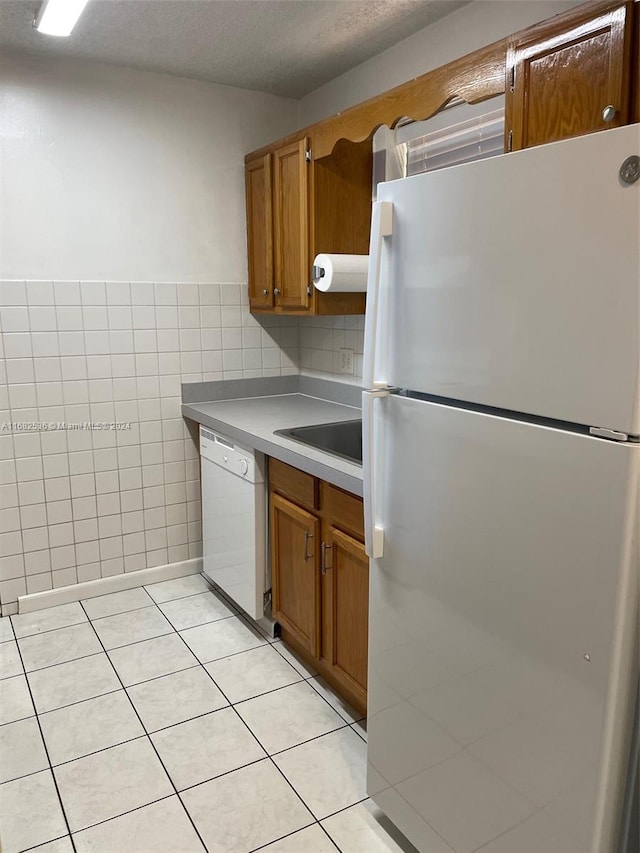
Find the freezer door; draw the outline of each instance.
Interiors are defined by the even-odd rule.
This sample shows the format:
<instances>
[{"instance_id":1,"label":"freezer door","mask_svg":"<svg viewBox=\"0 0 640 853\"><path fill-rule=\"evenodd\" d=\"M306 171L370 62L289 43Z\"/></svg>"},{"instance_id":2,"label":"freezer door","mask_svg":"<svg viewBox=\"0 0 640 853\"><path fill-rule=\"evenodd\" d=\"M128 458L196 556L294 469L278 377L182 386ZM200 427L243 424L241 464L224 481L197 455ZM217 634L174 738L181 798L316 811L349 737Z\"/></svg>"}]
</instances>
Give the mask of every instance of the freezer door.
<instances>
[{"instance_id":1,"label":"freezer door","mask_svg":"<svg viewBox=\"0 0 640 853\"><path fill-rule=\"evenodd\" d=\"M377 457L377 518L384 531L384 556L371 562L370 615L368 793L423 853L612 853L624 795L633 703L638 674L638 483L640 448L392 395L374 402L375 434L383 445Z\"/></svg>"},{"instance_id":2,"label":"freezer door","mask_svg":"<svg viewBox=\"0 0 640 853\"><path fill-rule=\"evenodd\" d=\"M393 202L393 234L383 239L376 364L373 386L379 382L472 403L634 434L640 433L640 181L629 185L619 178L620 165L631 155L640 155L640 125L636 124L379 185L378 200ZM366 362L372 324L367 317Z\"/></svg>"}]
</instances>

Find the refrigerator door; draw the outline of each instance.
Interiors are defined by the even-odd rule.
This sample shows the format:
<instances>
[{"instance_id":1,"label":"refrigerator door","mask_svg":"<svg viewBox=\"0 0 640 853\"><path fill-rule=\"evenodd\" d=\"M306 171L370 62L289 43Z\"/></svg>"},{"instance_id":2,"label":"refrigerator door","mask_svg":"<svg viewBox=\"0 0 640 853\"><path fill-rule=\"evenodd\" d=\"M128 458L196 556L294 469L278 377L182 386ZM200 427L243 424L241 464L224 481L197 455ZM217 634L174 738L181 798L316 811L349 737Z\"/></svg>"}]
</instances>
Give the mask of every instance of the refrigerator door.
<instances>
[{"instance_id":1,"label":"refrigerator door","mask_svg":"<svg viewBox=\"0 0 640 853\"><path fill-rule=\"evenodd\" d=\"M368 386L391 385L471 403L638 435L640 431L640 183L625 184L618 172L627 157L640 154L640 125L636 124L379 185L378 200L393 202L393 234L382 239L381 290L377 315L377 363ZM372 322L368 318L365 364L375 336L370 333Z\"/></svg>"},{"instance_id":2,"label":"refrigerator door","mask_svg":"<svg viewBox=\"0 0 640 853\"><path fill-rule=\"evenodd\" d=\"M368 794L423 853L612 853L621 818L638 670L638 492L640 448L400 396L389 396L374 401L375 434L383 445L377 457L377 518L384 529L384 556L371 562L368 742Z\"/></svg>"}]
</instances>

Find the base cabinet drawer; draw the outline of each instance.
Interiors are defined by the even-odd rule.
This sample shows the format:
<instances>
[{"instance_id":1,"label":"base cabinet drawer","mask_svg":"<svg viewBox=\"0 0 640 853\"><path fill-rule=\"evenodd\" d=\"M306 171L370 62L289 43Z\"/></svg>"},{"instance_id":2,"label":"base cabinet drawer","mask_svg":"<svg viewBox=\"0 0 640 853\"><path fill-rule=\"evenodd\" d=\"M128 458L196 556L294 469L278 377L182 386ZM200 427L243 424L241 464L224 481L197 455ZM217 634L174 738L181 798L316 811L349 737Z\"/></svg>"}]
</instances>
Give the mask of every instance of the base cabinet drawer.
<instances>
[{"instance_id":1,"label":"base cabinet drawer","mask_svg":"<svg viewBox=\"0 0 640 853\"><path fill-rule=\"evenodd\" d=\"M317 510L319 506L319 499L318 480L312 476L278 460L269 459L269 481L271 489L300 505L308 509Z\"/></svg>"}]
</instances>

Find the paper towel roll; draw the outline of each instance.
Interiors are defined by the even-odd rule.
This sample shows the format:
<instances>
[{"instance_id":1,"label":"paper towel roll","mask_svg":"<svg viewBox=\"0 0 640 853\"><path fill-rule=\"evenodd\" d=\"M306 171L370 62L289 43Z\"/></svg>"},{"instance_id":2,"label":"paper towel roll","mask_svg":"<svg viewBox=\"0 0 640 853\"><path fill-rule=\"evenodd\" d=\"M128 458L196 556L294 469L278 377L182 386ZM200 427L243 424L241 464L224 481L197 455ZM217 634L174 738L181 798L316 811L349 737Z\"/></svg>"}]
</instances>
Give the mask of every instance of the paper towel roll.
<instances>
[{"instance_id":1,"label":"paper towel roll","mask_svg":"<svg viewBox=\"0 0 640 853\"><path fill-rule=\"evenodd\" d=\"M318 254L314 261L312 273L315 287L321 292L365 292L367 287L368 255L332 254Z\"/></svg>"}]
</instances>

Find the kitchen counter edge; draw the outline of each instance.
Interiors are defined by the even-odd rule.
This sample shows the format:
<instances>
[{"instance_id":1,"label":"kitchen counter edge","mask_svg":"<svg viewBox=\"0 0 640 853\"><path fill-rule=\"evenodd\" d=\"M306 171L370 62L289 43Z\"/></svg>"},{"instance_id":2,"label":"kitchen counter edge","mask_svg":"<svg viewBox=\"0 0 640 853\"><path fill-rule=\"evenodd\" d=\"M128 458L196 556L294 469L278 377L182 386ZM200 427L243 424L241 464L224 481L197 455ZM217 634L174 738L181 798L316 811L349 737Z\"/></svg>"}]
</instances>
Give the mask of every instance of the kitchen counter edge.
<instances>
[{"instance_id":1,"label":"kitchen counter edge","mask_svg":"<svg viewBox=\"0 0 640 853\"><path fill-rule=\"evenodd\" d=\"M308 447L283 436L272 434L268 436L253 432L204 410L216 405L215 401L199 403L183 403L181 408L183 416L206 427L219 432L248 449L253 449L330 483L352 494L363 497L362 467L355 464L315 448ZM344 408L353 408L353 419L361 416L358 409L314 398L314 404L326 402L328 409L338 405ZM324 422L329 423L337 419L332 411ZM300 425L295 423L283 423L282 428L294 427ZM295 396L302 399L307 395L297 394ZM248 402L246 397L243 402Z\"/></svg>"}]
</instances>

